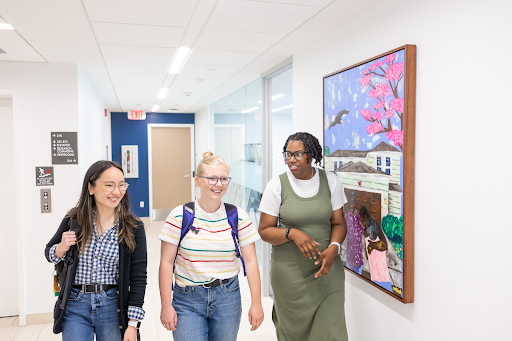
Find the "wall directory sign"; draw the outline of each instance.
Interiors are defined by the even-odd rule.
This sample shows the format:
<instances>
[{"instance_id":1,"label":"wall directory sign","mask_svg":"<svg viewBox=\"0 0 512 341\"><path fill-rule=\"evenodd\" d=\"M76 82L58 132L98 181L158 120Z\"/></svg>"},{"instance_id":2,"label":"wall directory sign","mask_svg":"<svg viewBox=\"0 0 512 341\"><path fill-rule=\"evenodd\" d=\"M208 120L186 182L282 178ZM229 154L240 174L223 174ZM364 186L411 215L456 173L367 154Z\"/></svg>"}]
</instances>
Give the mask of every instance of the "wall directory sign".
<instances>
[{"instance_id":1,"label":"wall directory sign","mask_svg":"<svg viewBox=\"0 0 512 341\"><path fill-rule=\"evenodd\" d=\"M122 166L124 173L125 178L139 178L138 171L138 145L122 145Z\"/></svg>"},{"instance_id":2,"label":"wall directory sign","mask_svg":"<svg viewBox=\"0 0 512 341\"><path fill-rule=\"evenodd\" d=\"M53 167L36 167L36 186L53 186L54 184L54 174Z\"/></svg>"},{"instance_id":3,"label":"wall directory sign","mask_svg":"<svg viewBox=\"0 0 512 341\"><path fill-rule=\"evenodd\" d=\"M78 164L77 139L77 132L51 132L52 152L52 164Z\"/></svg>"}]
</instances>

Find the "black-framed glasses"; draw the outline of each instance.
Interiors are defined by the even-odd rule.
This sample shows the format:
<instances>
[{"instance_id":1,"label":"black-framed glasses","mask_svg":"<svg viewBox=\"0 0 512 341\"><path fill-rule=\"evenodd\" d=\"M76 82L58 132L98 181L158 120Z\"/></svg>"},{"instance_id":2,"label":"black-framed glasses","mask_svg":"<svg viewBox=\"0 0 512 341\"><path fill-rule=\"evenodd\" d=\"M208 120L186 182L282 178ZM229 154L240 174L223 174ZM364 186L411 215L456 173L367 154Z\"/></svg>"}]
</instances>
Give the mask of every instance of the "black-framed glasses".
<instances>
[{"instance_id":1,"label":"black-framed glasses","mask_svg":"<svg viewBox=\"0 0 512 341\"><path fill-rule=\"evenodd\" d=\"M129 185L130 184L125 182L125 183L118 184L112 183L103 183L103 184L107 191L112 192L118 187L120 192L126 192L127 189ZM97 181L92 181L95 182Z\"/></svg>"},{"instance_id":2,"label":"black-framed glasses","mask_svg":"<svg viewBox=\"0 0 512 341\"><path fill-rule=\"evenodd\" d=\"M208 179L208 183L211 185L215 185L220 181L221 184L223 185L227 185L230 183L231 177L224 177L216 178L218 177L213 177L197 176L200 178L204 178Z\"/></svg>"},{"instance_id":3,"label":"black-framed glasses","mask_svg":"<svg viewBox=\"0 0 512 341\"><path fill-rule=\"evenodd\" d=\"M304 156L307 152L303 151L299 151L293 152L285 151L287 152L283 152L282 154L285 160L289 160L293 157L298 161L302 160Z\"/></svg>"}]
</instances>

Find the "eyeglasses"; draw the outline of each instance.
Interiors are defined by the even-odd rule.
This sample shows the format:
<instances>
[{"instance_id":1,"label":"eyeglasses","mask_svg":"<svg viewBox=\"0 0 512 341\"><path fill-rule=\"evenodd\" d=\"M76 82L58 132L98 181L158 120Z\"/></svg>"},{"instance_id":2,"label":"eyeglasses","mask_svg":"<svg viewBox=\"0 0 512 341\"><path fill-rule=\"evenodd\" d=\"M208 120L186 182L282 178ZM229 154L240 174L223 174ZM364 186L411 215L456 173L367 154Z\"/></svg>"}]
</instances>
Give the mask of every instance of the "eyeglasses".
<instances>
[{"instance_id":1,"label":"eyeglasses","mask_svg":"<svg viewBox=\"0 0 512 341\"><path fill-rule=\"evenodd\" d=\"M118 187L120 192L125 192L129 186L129 184L125 182L125 183L118 184L112 183L103 183L107 191L112 192ZM94 180L93 182L95 182Z\"/></svg>"},{"instance_id":2,"label":"eyeglasses","mask_svg":"<svg viewBox=\"0 0 512 341\"><path fill-rule=\"evenodd\" d=\"M289 160L293 157L298 161L302 160L304 156L307 152L301 151L292 152L286 151L287 152L283 152L282 154L285 160Z\"/></svg>"},{"instance_id":3,"label":"eyeglasses","mask_svg":"<svg viewBox=\"0 0 512 341\"><path fill-rule=\"evenodd\" d=\"M216 185L219 181L220 179L220 183L223 185L227 185L230 183L231 177L220 177L222 178L213 177L197 176L200 178L204 178L208 179L208 183L211 185Z\"/></svg>"}]
</instances>

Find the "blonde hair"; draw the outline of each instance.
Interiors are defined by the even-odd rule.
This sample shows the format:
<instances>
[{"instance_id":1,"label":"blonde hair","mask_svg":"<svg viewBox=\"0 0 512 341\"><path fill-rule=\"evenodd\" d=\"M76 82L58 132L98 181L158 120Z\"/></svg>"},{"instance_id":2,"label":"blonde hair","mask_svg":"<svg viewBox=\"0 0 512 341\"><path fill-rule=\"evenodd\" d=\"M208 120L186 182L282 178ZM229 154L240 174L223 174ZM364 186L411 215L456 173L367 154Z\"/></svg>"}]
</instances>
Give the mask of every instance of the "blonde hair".
<instances>
[{"instance_id":1,"label":"blonde hair","mask_svg":"<svg viewBox=\"0 0 512 341\"><path fill-rule=\"evenodd\" d=\"M215 156L210 150L206 150L202 155L202 159L200 162L197 167L196 176L203 176L204 172L204 166L207 165L225 165L228 169L228 173L229 171L229 166L225 160L221 157L219 156Z\"/></svg>"}]
</instances>

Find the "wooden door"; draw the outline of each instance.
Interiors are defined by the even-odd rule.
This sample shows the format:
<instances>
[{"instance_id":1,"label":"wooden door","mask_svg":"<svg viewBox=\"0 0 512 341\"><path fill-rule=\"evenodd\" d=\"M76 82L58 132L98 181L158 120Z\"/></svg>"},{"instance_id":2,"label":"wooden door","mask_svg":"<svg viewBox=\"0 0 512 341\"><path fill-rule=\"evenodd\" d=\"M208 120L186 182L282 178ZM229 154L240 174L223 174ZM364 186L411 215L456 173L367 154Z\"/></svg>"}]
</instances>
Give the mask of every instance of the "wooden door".
<instances>
[{"instance_id":1,"label":"wooden door","mask_svg":"<svg viewBox=\"0 0 512 341\"><path fill-rule=\"evenodd\" d=\"M173 127L151 127L152 184L152 200L153 216L155 220L161 220L165 219L170 211L177 206L183 204L192 200L192 193L193 169L191 169L191 129L188 127L181 128Z\"/></svg>"}]
</instances>

